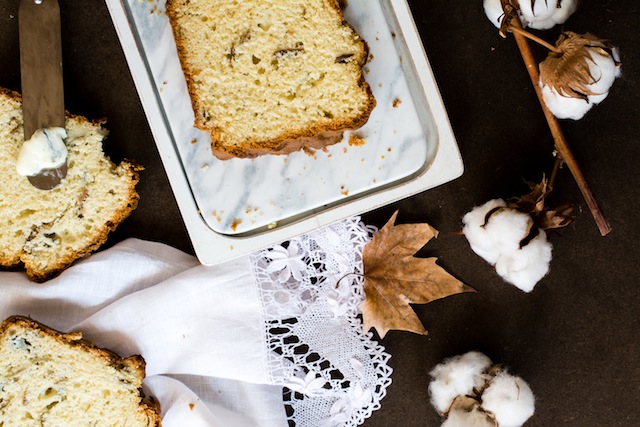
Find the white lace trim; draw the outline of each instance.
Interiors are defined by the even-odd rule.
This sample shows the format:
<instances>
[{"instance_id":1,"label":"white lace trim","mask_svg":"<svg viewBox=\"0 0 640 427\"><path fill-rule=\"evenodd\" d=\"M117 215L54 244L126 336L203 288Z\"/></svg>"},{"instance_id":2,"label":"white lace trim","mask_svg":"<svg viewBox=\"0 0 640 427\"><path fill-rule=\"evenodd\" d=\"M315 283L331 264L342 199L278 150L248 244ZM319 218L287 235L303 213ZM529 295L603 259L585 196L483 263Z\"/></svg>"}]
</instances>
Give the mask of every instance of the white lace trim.
<instances>
[{"instance_id":1,"label":"white lace trim","mask_svg":"<svg viewBox=\"0 0 640 427\"><path fill-rule=\"evenodd\" d=\"M284 394L290 425L309 427L357 426L363 423L380 404L390 383L392 370L387 363L390 357L381 345L374 341L371 333L363 336L358 307L364 298L362 252L375 230L362 224L359 218L351 218L341 222L255 253L251 257L253 272L258 287L265 319L266 338L270 351L268 357L271 383L286 386Z\"/></svg>"}]
</instances>

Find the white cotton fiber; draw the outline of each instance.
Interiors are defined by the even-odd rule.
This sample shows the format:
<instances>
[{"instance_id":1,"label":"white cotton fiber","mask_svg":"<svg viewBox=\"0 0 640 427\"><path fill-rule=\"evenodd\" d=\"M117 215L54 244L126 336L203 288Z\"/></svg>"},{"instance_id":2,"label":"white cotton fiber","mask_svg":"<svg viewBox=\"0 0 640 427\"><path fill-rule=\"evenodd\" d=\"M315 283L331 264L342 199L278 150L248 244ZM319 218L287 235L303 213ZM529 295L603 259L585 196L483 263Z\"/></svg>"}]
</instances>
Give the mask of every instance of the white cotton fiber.
<instances>
[{"instance_id":1,"label":"white cotton fiber","mask_svg":"<svg viewBox=\"0 0 640 427\"><path fill-rule=\"evenodd\" d=\"M432 404L440 414L447 418L440 427L520 427L533 415L535 408L535 398L529 385L521 378L510 374L503 368L498 365L493 365L488 357L478 352L469 352L465 354L447 359L435 367L430 374L433 379L429 387Z\"/></svg>"},{"instance_id":2,"label":"white cotton fiber","mask_svg":"<svg viewBox=\"0 0 640 427\"><path fill-rule=\"evenodd\" d=\"M588 61L590 73L593 78L593 83L586 85L587 89L594 93L593 95L588 95L586 99L567 96L548 86L539 81L545 103L554 116L560 119L566 119L579 120L595 105L603 101L608 95L610 89L616 78L620 76L621 71L617 49L613 49L612 56L606 54L602 54L603 50L597 49L587 48L592 60Z\"/></svg>"},{"instance_id":3,"label":"white cotton fiber","mask_svg":"<svg viewBox=\"0 0 640 427\"><path fill-rule=\"evenodd\" d=\"M491 418L482 410L477 406L468 411L463 409L454 409L450 411L447 418L441 426L442 427L495 427L495 424Z\"/></svg>"},{"instance_id":4,"label":"white cotton fiber","mask_svg":"<svg viewBox=\"0 0 640 427\"><path fill-rule=\"evenodd\" d=\"M549 271L549 265L551 260L552 246L547 240L545 232L539 229L539 235L522 248L503 255L495 265L496 271L504 280L512 284L525 292L531 292L535 286Z\"/></svg>"},{"instance_id":5,"label":"white cotton fiber","mask_svg":"<svg viewBox=\"0 0 640 427\"><path fill-rule=\"evenodd\" d=\"M539 229L536 237L528 242L523 241L528 234L531 227L535 227L532 218L528 215L515 209L506 207L506 203L501 199L495 199L473 209L463 217L463 233L469 242L471 248L474 252L496 268L496 272L506 281L514 285L525 292L530 292L535 286L539 280L547 274L551 260L552 246L547 240L545 232ZM495 211L499 206L504 209Z\"/></svg>"},{"instance_id":6,"label":"white cotton fiber","mask_svg":"<svg viewBox=\"0 0 640 427\"><path fill-rule=\"evenodd\" d=\"M575 11L577 7L577 0L563 0L560 7L557 7L557 0L537 0L533 9L532 9L530 0L519 1L520 10L519 15L523 26L541 30L549 29L558 24L564 23ZM499 29L504 13L500 0L484 0L483 4L486 17Z\"/></svg>"},{"instance_id":7,"label":"white cotton fiber","mask_svg":"<svg viewBox=\"0 0 640 427\"><path fill-rule=\"evenodd\" d=\"M496 245L490 236L490 232L483 227L487 213L495 208L507 206L503 199L493 199L480 206L473 209L463 217L463 232L469 243L473 251L489 263L493 265L497 262L500 256L500 250Z\"/></svg>"},{"instance_id":8,"label":"white cotton fiber","mask_svg":"<svg viewBox=\"0 0 640 427\"><path fill-rule=\"evenodd\" d=\"M481 397L483 409L492 413L500 427L521 427L533 414L535 409L534 396L532 391L528 384L520 378L509 374L506 372L502 372L493 378L491 385L484 391Z\"/></svg>"},{"instance_id":9,"label":"white cotton fiber","mask_svg":"<svg viewBox=\"0 0 640 427\"><path fill-rule=\"evenodd\" d=\"M483 5L485 14L492 24L498 28L499 28L503 17L504 13L500 0L484 0Z\"/></svg>"},{"instance_id":10,"label":"white cotton fiber","mask_svg":"<svg viewBox=\"0 0 640 427\"><path fill-rule=\"evenodd\" d=\"M548 109L552 112L554 116L560 119L566 119L579 120L590 110L593 105L588 99L575 98L561 95L554 89L546 85L540 83L543 99Z\"/></svg>"},{"instance_id":11,"label":"white cotton fiber","mask_svg":"<svg viewBox=\"0 0 640 427\"><path fill-rule=\"evenodd\" d=\"M483 354L478 352L469 352L462 355L447 359L433 369L430 374L433 379L429 386L429 390L431 397L431 402L435 409L440 413L446 413L449 409L453 401L456 397L471 394L474 388L481 388L484 384L486 380L486 371L492 364L491 360Z\"/></svg>"},{"instance_id":12,"label":"white cotton fiber","mask_svg":"<svg viewBox=\"0 0 640 427\"><path fill-rule=\"evenodd\" d=\"M593 102L597 103L604 99L607 95L616 78L620 76L621 73L619 53L617 48L613 48L610 55L605 51L598 49L588 48L588 50L593 62L589 62L590 71L594 81L589 87L591 91L600 95L593 95ZM601 100L598 96L602 96Z\"/></svg>"},{"instance_id":13,"label":"white cotton fiber","mask_svg":"<svg viewBox=\"0 0 640 427\"><path fill-rule=\"evenodd\" d=\"M537 0L532 10L530 0L524 1L519 1L521 18L525 26L540 30L550 29L556 25L564 23L575 11L577 7L577 0L562 0L559 8L557 4L557 0Z\"/></svg>"}]
</instances>

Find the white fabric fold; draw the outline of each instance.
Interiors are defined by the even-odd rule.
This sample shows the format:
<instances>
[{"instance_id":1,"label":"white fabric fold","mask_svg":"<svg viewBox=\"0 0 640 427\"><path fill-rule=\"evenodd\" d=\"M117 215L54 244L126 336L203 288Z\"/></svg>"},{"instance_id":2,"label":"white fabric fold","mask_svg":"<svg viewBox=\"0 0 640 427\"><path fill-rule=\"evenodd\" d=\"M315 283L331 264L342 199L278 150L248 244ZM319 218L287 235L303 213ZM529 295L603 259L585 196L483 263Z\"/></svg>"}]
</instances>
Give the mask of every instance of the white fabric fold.
<instances>
[{"instance_id":1,"label":"white fabric fold","mask_svg":"<svg viewBox=\"0 0 640 427\"><path fill-rule=\"evenodd\" d=\"M72 327L83 332L86 338L124 354L144 354L147 362L147 375L166 374L187 374L219 377L257 383L266 383L268 378L266 372L264 329L260 306L253 283L247 258L243 258L215 267L197 266L152 287L129 294Z\"/></svg>"},{"instance_id":2,"label":"white fabric fold","mask_svg":"<svg viewBox=\"0 0 640 427\"><path fill-rule=\"evenodd\" d=\"M276 386L254 384L209 377L165 376L152 376L145 380L145 392L157 398L162 408L163 426L216 427L274 427L286 425L281 396L282 387Z\"/></svg>"},{"instance_id":3,"label":"white fabric fold","mask_svg":"<svg viewBox=\"0 0 640 427\"><path fill-rule=\"evenodd\" d=\"M180 273L200 265L196 258L163 244L129 239L112 248L95 254L77 263L57 277L41 284L32 282L21 272L0 272L0 313L4 318L11 314L29 315L53 328L65 331L108 305L133 292L150 287L167 280Z\"/></svg>"},{"instance_id":4,"label":"white fabric fold","mask_svg":"<svg viewBox=\"0 0 640 427\"><path fill-rule=\"evenodd\" d=\"M214 267L202 267L194 257L162 244L131 239L77 263L58 277L43 284L30 282L22 272L0 272L0 316L3 320L11 315L25 315L60 331L82 331L84 337L125 357L140 353L148 364L145 385L161 402L164 427L209 426L251 427L269 419L269 426L286 426L281 386L267 386L266 351L262 314L247 257ZM176 379L168 378L165 374L190 374L191 382L199 385L200 391L217 390L204 398ZM219 396L238 396L243 394L256 400L244 406ZM186 403L198 403L192 408Z\"/></svg>"},{"instance_id":5,"label":"white fabric fold","mask_svg":"<svg viewBox=\"0 0 640 427\"><path fill-rule=\"evenodd\" d=\"M128 239L76 263L57 277L43 284L31 283L22 272L0 272L0 319L15 315L25 315L63 332L81 331L85 338L124 357L139 353L146 361L145 389L161 402L164 427L203 426L256 427L354 427L363 423L379 405L391 380L390 357L370 334L363 334L358 308L364 297L362 274L362 252L373 230L361 224L359 218L351 218L221 265L206 267L199 264L196 258L160 243Z\"/></svg>"}]
</instances>

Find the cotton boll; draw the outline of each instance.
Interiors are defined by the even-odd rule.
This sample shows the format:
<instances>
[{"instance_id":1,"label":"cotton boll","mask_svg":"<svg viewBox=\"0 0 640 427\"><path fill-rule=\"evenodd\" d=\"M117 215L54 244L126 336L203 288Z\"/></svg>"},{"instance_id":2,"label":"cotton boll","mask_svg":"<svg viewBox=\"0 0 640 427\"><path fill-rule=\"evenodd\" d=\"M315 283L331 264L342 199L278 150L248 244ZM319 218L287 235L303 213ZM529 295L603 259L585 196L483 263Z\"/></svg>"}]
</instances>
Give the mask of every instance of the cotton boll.
<instances>
[{"instance_id":1,"label":"cotton boll","mask_svg":"<svg viewBox=\"0 0 640 427\"><path fill-rule=\"evenodd\" d=\"M532 291L535 286L548 272L551 259L552 249L552 245L548 242L544 231L540 230L538 236L523 247L501 257L495 265L496 271L504 280L514 285L523 291L528 292Z\"/></svg>"},{"instance_id":2,"label":"cotton boll","mask_svg":"<svg viewBox=\"0 0 640 427\"><path fill-rule=\"evenodd\" d=\"M431 402L435 409L440 413L446 413L449 409L457 396L464 396L472 393L474 388L478 389L483 387L487 377L485 373L492 363L490 359L482 353L476 352L468 352L468 353L450 358L435 367L430 374L433 379L429 386L429 390L431 397Z\"/></svg>"},{"instance_id":3,"label":"cotton boll","mask_svg":"<svg viewBox=\"0 0 640 427\"><path fill-rule=\"evenodd\" d=\"M496 427L496 424L485 412L478 408L475 408L469 412L462 410L451 411L447 419L443 423L440 427Z\"/></svg>"},{"instance_id":4,"label":"cotton boll","mask_svg":"<svg viewBox=\"0 0 640 427\"><path fill-rule=\"evenodd\" d=\"M437 365L430 374L434 379L429 387L434 407L446 418L441 427L520 427L533 415L535 408L534 396L528 384L522 378L509 374L501 365L492 365L490 360L480 352L470 352L463 355L450 358Z\"/></svg>"},{"instance_id":5,"label":"cotton boll","mask_svg":"<svg viewBox=\"0 0 640 427\"><path fill-rule=\"evenodd\" d=\"M609 91L615 80L621 73L618 50L614 48L611 52L611 55L602 49L586 47L586 49L591 59L586 61L589 67L589 71L593 79L592 83L586 85L586 89L593 94L587 94L586 98L579 98L568 96L545 84L541 75L539 83L545 103L554 116L560 119L566 119L579 120L595 105L603 101L608 95Z\"/></svg>"},{"instance_id":6,"label":"cotton boll","mask_svg":"<svg viewBox=\"0 0 640 427\"><path fill-rule=\"evenodd\" d=\"M556 118L561 119L566 119L579 120L590 110L593 104L586 99L570 97L561 95L557 91L546 85L541 84L541 88L543 99L547 107Z\"/></svg>"},{"instance_id":7,"label":"cotton boll","mask_svg":"<svg viewBox=\"0 0 640 427\"><path fill-rule=\"evenodd\" d=\"M455 401L447 416L447 418L441 427L496 427L497 425L494 419L481 409L477 400L464 396L460 396ZM462 402L460 405L457 403Z\"/></svg>"},{"instance_id":8,"label":"cotton boll","mask_svg":"<svg viewBox=\"0 0 640 427\"><path fill-rule=\"evenodd\" d=\"M562 24L574 13L577 8L577 0L562 0L560 6L557 5L557 0L536 0L532 10L531 1L528 0L519 2L520 8L520 15L524 25L535 29L542 30L549 29L558 24Z\"/></svg>"},{"instance_id":9,"label":"cotton boll","mask_svg":"<svg viewBox=\"0 0 640 427\"><path fill-rule=\"evenodd\" d=\"M498 28L499 28L503 17L504 13L500 0L484 0L483 5L485 14L492 24Z\"/></svg>"},{"instance_id":10,"label":"cotton boll","mask_svg":"<svg viewBox=\"0 0 640 427\"><path fill-rule=\"evenodd\" d=\"M511 208L507 208L505 202L501 199L494 199L474 209L463 217L463 233L468 240L473 251L493 265L506 253L510 254L518 249L521 241L526 236L533 220L526 214ZM496 208L505 208L499 210Z\"/></svg>"},{"instance_id":11,"label":"cotton boll","mask_svg":"<svg viewBox=\"0 0 640 427\"><path fill-rule=\"evenodd\" d=\"M577 0L563 0L558 8L556 0L537 0L532 10L530 0L517 2L519 7L519 18L521 19L523 26L542 30L549 29L558 24L564 23L575 11L577 7ZM484 0L483 4L485 13L488 19L499 29L504 13L500 0Z\"/></svg>"},{"instance_id":12,"label":"cotton boll","mask_svg":"<svg viewBox=\"0 0 640 427\"><path fill-rule=\"evenodd\" d=\"M479 256L492 265L496 263L500 256L500 251L489 235L489 231L484 228L485 218L488 212L496 208L506 206L505 200L500 199L493 199L480 206L474 208L463 217L463 233L467 239L473 251Z\"/></svg>"},{"instance_id":13,"label":"cotton boll","mask_svg":"<svg viewBox=\"0 0 640 427\"><path fill-rule=\"evenodd\" d=\"M588 88L597 95L590 95L590 101L595 104L600 102L605 99L616 78L620 76L621 72L619 61L618 50L614 49L611 56L607 52L596 49L588 49L593 62L589 64L590 71L594 81Z\"/></svg>"},{"instance_id":14,"label":"cotton boll","mask_svg":"<svg viewBox=\"0 0 640 427\"><path fill-rule=\"evenodd\" d=\"M481 405L483 409L493 414L500 427L521 427L533 414L535 409L534 396L532 390L526 382L517 376L513 376L503 371L495 376L489 386L484 391L481 397L482 401Z\"/></svg>"},{"instance_id":15,"label":"cotton boll","mask_svg":"<svg viewBox=\"0 0 640 427\"><path fill-rule=\"evenodd\" d=\"M469 242L473 251L488 262L496 267L496 272L506 281L514 285L525 292L530 292L541 278L547 274L551 257L552 246L547 240L543 230L533 229L539 234L529 242L523 242L534 226L531 216L512 208L508 208L502 199L493 199L481 206L475 208L463 217L463 233Z\"/></svg>"},{"instance_id":16,"label":"cotton boll","mask_svg":"<svg viewBox=\"0 0 640 427\"><path fill-rule=\"evenodd\" d=\"M515 209L510 208L506 208L497 212L489 217L483 227L486 232L486 236L491 240L500 253L500 257L515 253L519 248L522 240L526 237L533 222L532 218L528 215Z\"/></svg>"}]
</instances>

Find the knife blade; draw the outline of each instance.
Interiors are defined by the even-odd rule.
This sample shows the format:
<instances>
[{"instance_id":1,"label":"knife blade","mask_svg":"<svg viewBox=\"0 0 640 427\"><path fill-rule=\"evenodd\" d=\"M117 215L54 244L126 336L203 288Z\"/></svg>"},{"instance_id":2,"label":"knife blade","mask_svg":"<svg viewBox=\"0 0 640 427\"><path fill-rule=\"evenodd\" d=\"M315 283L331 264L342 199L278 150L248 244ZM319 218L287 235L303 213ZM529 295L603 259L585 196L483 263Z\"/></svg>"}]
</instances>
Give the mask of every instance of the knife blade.
<instances>
[{"instance_id":1,"label":"knife blade","mask_svg":"<svg viewBox=\"0 0 640 427\"><path fill-rule=\"evenodd\" d=\"M25 141L29 140L36 130L55 127L65 128L65 117L63 83L60 8L57 0L20 0L18 14L21 81ZM42 169L39 174L27 177L34 187L44 190L49 190L58 186L67 173L66 158L64 164L56 168Z\"/></svg>"}]
</instances>

